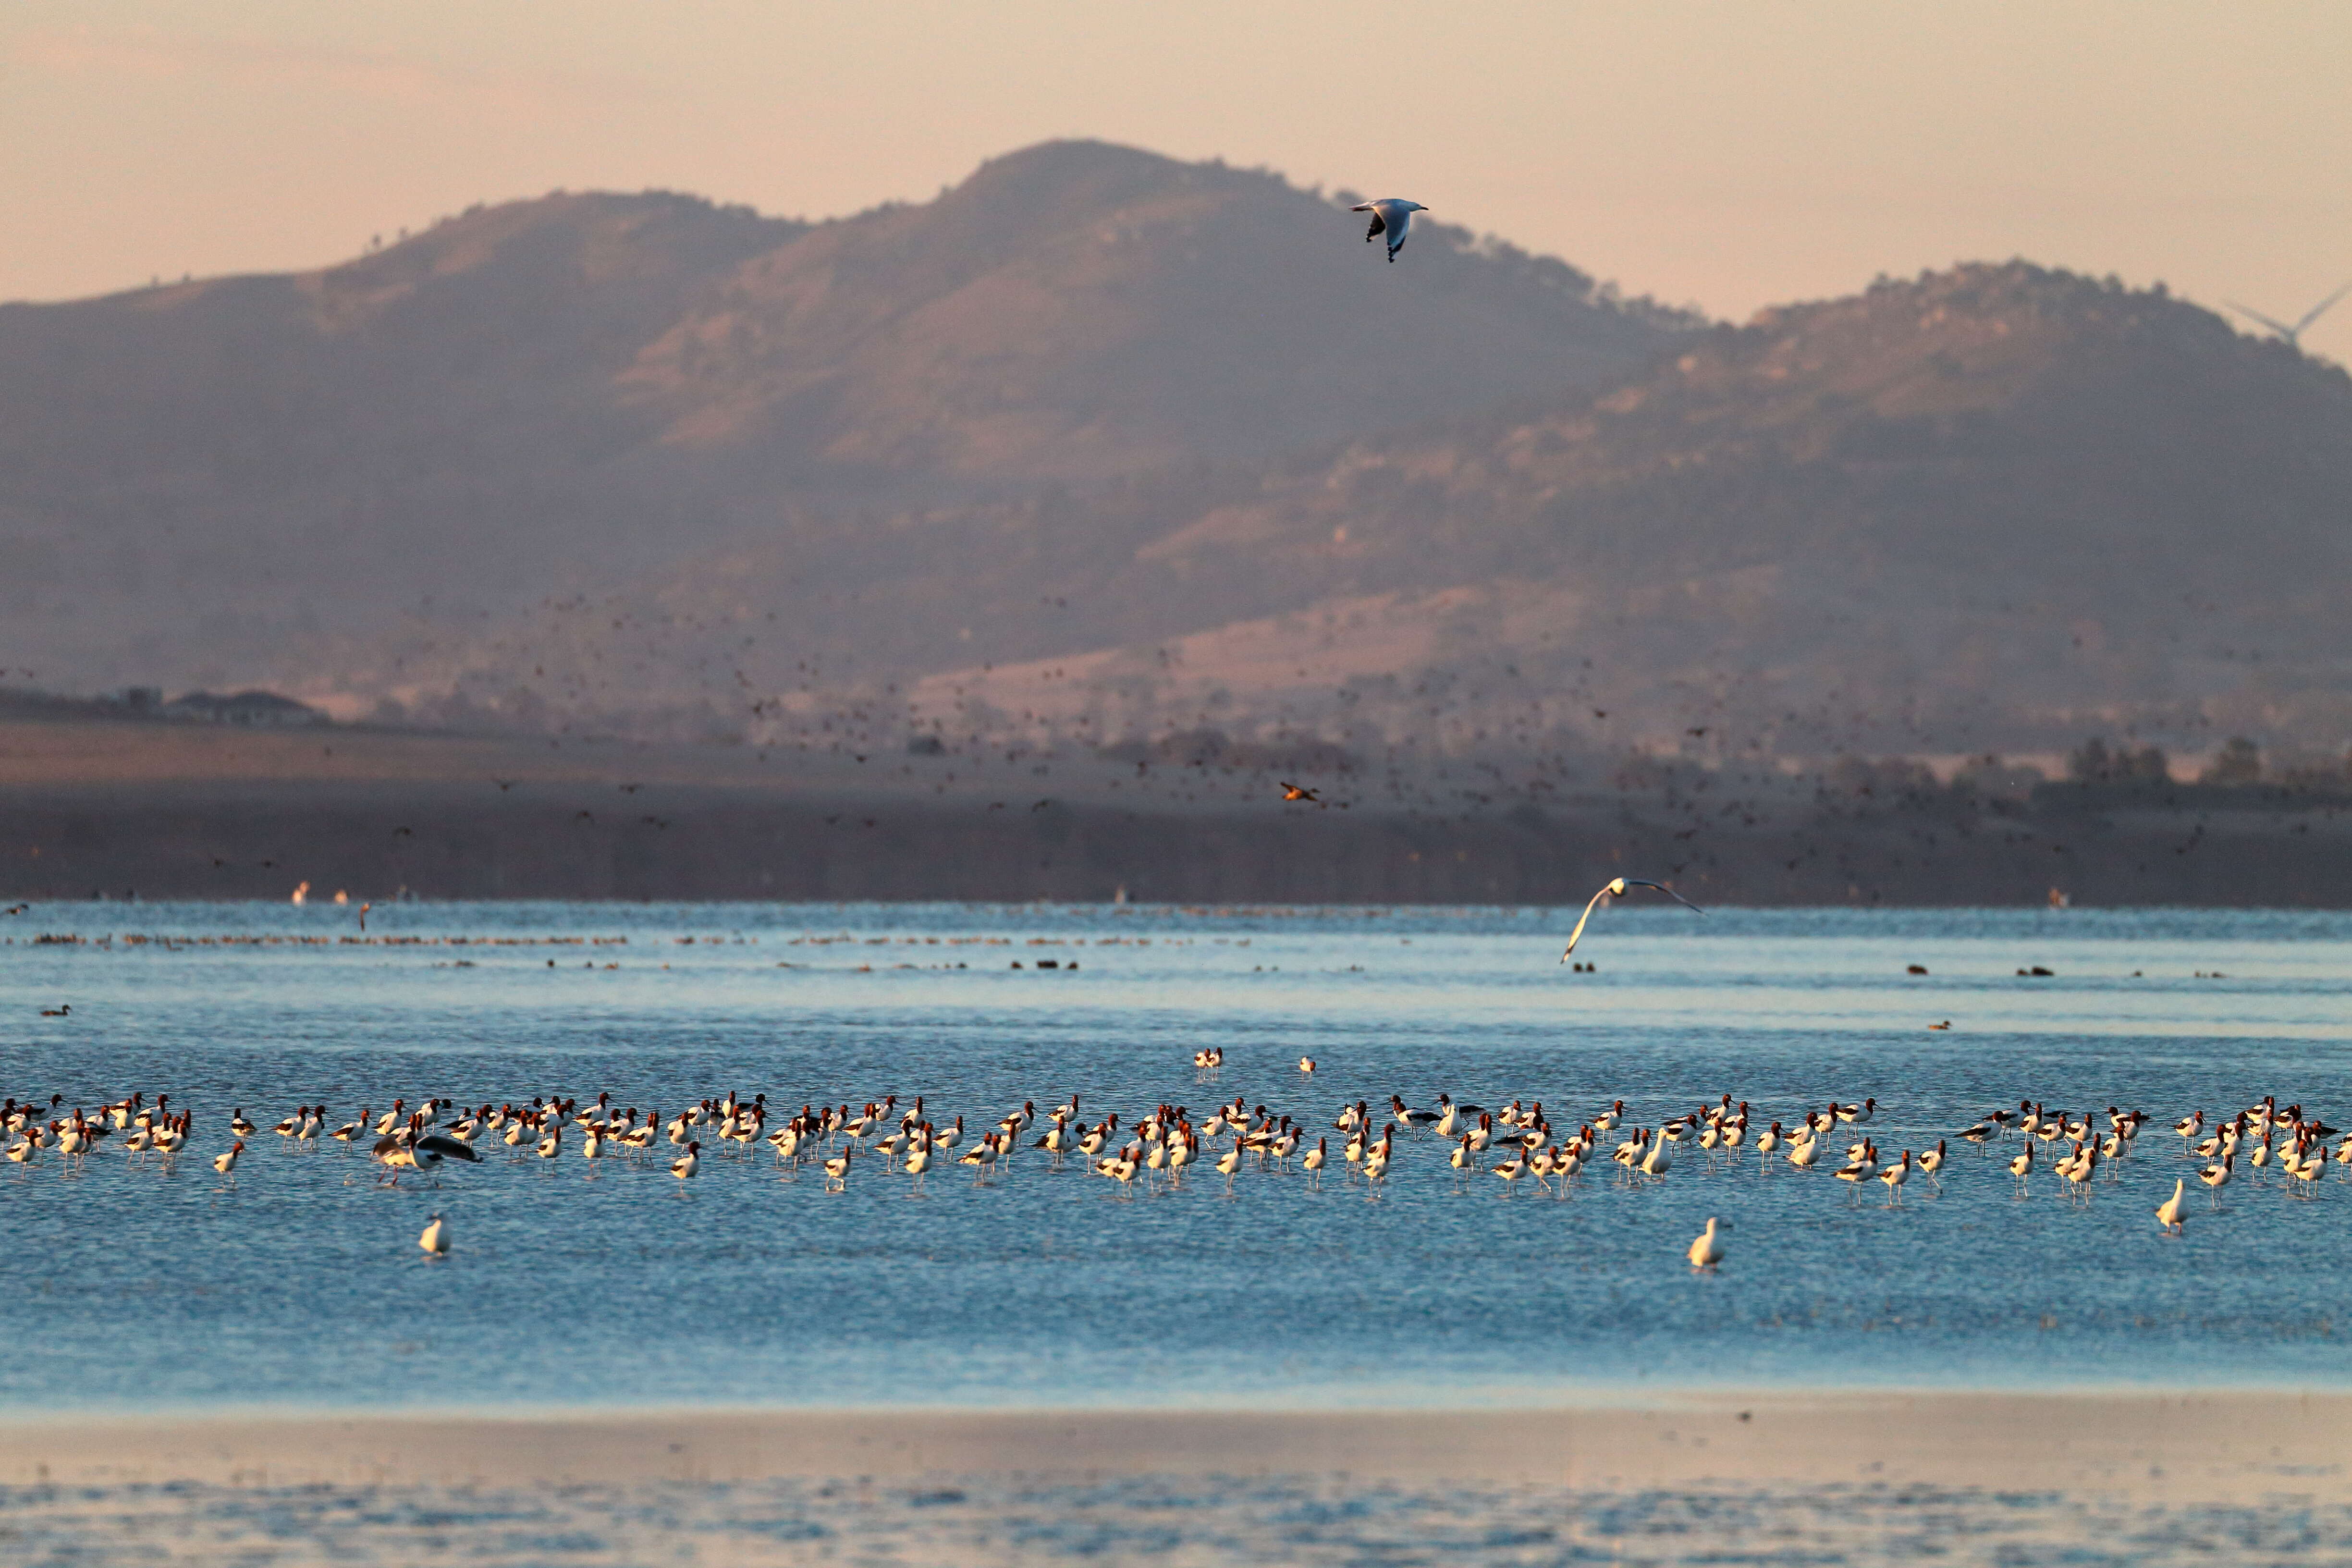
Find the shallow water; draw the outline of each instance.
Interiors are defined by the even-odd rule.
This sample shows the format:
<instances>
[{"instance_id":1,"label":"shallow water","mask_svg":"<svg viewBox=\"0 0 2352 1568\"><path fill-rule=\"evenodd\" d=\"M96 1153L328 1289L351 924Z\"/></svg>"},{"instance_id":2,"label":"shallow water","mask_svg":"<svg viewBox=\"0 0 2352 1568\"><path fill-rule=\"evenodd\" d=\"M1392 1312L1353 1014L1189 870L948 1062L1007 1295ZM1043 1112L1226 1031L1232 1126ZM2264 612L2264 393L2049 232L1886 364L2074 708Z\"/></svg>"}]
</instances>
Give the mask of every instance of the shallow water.
<instances>
[{"instance_id":1,"label":"shallow water","mask_svg":"<svg viewBox=\"0 0 2352 1568\"><path fill-rule=\"evenodd\" d=\"M2252 912L1710 911L1626 905L1598 915L1579 975L1554 962L1573 911L844 906L404 905L373 911L362 946L353 911L331 907L47 904L0 923L0 1091L93 1106L140 1089L197 1112L194 1147L169 1172L108 1151L72 1173L53 1157L0 1175L16 1279L0 1298L0 1407L711 1404L1477 1405L1685 1384L2330 1384L2349 1380L2338 1285L2352 1259L2337 1166L2308 1203L2240 1176L2216 1213L2196 1189L2186 1238L2161 1236L2149 1211L2188 1171L2170 1121L2273 1096L2351 1125L2352 916ZM208 1168L238 1105L266 1127L307 1100L338 1114L438 1093L470 1104L599 1092L665 1113L731 1089L783 1107L925 1094L927 1113L977 1131L1024 1100L1133 1119L1158 1102L1260 1101L1325 1126L1343 1101L1539 1099L1562 1131L1614 1097L1651 1123L1729 1092L1765 1121L1874 1095L1881 1150L1926 1147L1997 1104L2141 1108L2154 1119L2135 1156L2080 1206L2043 1170L2020 1202L2004 1169L1956 1142L1941 1194L1916 1178L1902 1206L1757 1158L1709 1173L1692 1151L1662 1184L1624 1191L1595 1169L1562 1201L1481 1175L1461 1191L1433 1139L1404 1140L1386 1189L1245 1170L1233 1188L1197 1170L1181 1192L1121 1200L1112 1184L1027 1149L999 1182L935 1172L920 1193L873 1161L839 1194L758 1158L711 1157L686 1192L659 1162L509 1160L381 1189L362 1159L256 1136L232 1185ZM1681 1254L1709 1213L1734 1221L1727 1267L1698 1277ZM415 1238L434 1208L451 1216L454 1256L431 1263ZM1188 1065L1204 1045L1228 1051L1213 1079Z\"/></svg>"}]
</instances>

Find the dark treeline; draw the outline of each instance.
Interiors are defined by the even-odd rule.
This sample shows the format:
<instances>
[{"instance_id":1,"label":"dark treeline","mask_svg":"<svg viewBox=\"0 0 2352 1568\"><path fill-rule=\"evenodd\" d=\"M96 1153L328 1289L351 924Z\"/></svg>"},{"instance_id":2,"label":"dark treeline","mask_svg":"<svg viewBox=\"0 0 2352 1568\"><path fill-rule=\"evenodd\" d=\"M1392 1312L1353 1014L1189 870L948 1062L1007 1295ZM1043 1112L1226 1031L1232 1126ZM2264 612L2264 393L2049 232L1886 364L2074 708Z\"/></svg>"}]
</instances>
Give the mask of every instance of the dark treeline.
<instances>
[{"instance_id":1,"label":"dark treeline","mask_svg":"<svg viewBox=\"0 0 2352 1568\"><path fill-rule=\"evenodd\" d=\"M1547 812L1531 806L1453 818L1293 809L1184 814L1054 803L990 813L959 802L846 800L711 790L674 794L656 811L589 812L435 789L310 785L218 791L12 792L0 800L0 899L280 899L305 881L314 896L477 899L1105 900L1122 888L1136 901L1571 903L1616 873L1668 879L1698 900L1752 905L2020 905L2063 895L2076 905L2341 906L2352 902L2352 831L2339 807L2254 790L2173 785L2174 802L2115 784L2048 784L2021 800L1927 792L1907 799L1839 795L1801 811L1729 819L1699 832L1687 814L1636 804Z\"/></svg>"}]
</instances>

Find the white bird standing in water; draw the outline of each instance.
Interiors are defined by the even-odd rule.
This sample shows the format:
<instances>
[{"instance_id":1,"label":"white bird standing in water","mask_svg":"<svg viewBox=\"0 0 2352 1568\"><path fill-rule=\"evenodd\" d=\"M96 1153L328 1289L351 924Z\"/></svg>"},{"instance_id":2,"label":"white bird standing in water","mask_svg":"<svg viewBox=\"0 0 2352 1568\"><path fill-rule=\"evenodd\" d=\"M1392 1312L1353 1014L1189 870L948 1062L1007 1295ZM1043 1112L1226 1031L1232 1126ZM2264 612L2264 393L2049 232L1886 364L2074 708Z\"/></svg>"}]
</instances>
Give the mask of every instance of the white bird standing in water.
<instances>
[{"instance_id":1,"label":"white bird standing in water","mask_svg":"<svg viewBox=\"0 0 2352 1568\"><path fill-rule=\"evenodd\" d=\"M1694 1268L1707 1270L1716 1269L1726 1255L1726 1249L1718 1238L1718 1229L1728 1229L1728 1224L1710 1215L1702 1234L1693 1240L1687 1251L1688 1259Z\"/></svg>"},{"instance_id":2,"label":"white bird standing in water","mask_svg":"<svg viewBox=\"0 0 2352 1568\"><path fill-rule=\"evenodd\" d=\"M1381 198L1357 205L1350 210L1373 214L1367 235L1367 243L1387 236L1387 258L1391 264L1407 237L1414 213L1430 210L1419 203L1392 197Z\"/></svg>"},{"instance_id":3,"label":"white bird standing in water","mask_svg":"<svg viewBox=\"0 0 2352 1568\"><path fill-rule=\"evenodd\" d=\"M1562 963L1567 962L1581 935L1593 910L1603 898L1624 896L1630 887L1645 887L1666 893L1679 902L1703 915L1704 911L1671 889L1654 881L1620 877L1613 879L1591 897L1572 931L1560 959Z\"/></svg>"},{"instance_id":4,"label":"white bird standing in water","mask_svg":"<svg viewBox=\"0 0 2352 1568\"><path fill-rule=\"evenodd\" d=\"M449 1234L444 1216L435 1212L420 1237L418 1244L421 1249L436 1258L447 1255L449 1245Z\"/></svg>"},{"instance_id":5,"label":"white bird standing in water","mask_svg":"<svg viewBox=\"0 0 2352 1568\"><path fill-rule=\"evenodd\" d=\"M2182 1219L2185 1193L2185 1178L2177 1178L2175 1191L2171 1197L2156 1208L2155 1213L2160 1226L2176 1235L2182 1234Z\"/></svg>"}]
</instances>

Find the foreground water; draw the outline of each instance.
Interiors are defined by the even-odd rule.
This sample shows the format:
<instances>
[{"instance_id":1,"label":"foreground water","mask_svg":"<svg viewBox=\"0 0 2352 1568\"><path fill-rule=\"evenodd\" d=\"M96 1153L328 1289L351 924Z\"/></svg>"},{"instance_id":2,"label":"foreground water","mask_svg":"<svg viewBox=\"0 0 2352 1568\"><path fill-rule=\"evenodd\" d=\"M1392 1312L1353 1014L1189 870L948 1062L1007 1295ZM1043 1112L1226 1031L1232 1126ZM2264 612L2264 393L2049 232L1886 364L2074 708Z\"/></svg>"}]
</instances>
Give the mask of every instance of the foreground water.
<instances>
[{"instance_id":1,"label":"foreground water","mask_svg":"<svg viewBox=\"0 0 2352 1568\"><path fill-rule=\"evenodd\" d=\"M1690 1384L2346 1384L2340 1300L2352 1253L2338 1166L2307 1203L2242 1174L2212 1213L2197 1187L2186 1237L2160 1235L2149 1211L2189 1171L2170 1121L2274 1097L2345 1125L2352 917L2239 912L1604 911L1571 973L1554 962L1572 911L806 906L404 905L370 915L328 907L41 905L0 924L0 1092L90 1106L142 1089L196 1112L194 1146L168 1171L108 1151L72 1173L53 1156L0 1174L12 1277L0 1300L0 1408L684 1404L1464 1405ZM1112 1184L1027 1149L997 1182L936 1173L920 1194L874 1161L837 1194L757 1158L710 1158L687 1191L656 1162L508 1159L383 1189L362 1160L256 1137L232 1184L208 1168L237 1106L267 1127L304 1101L342 1116L432 1094L493 1103L603 1091L662 1113L732 1089L784 1107L924 1094L928 1114L979 1130L1015 1105L1079 1097L1087 1116L1244 1099L1326 1126L1342 1101L1540 1099L1561 1131L1614 1098L1649 1123L1729 1093L1765 1121L1874 1095L1882 1149L1925 1148L1997 1104L2144 1108L2154 1120L2135 1155L2079 1205L2044 1171L2020 1202L2002 1166L1956 1143L1940 1194L1915 1180L1901 1208L1755 1156L1712 1173L1691 1153L1664 1183L1624 1191L1599 1166L1565 1199L1454 1178L1433 1140L1403 1141L1386 1188L1255 1171L1122 1202ZM1727 1265L1696 1276L1681 1255L1708 1214L1734 1222ZM456 1251L432 1263L415 1242L431 1210L450 1215ZM1213 1078L1189 1065L1209 1045L1227 1052Z\"/></svg>"}]
</instances>

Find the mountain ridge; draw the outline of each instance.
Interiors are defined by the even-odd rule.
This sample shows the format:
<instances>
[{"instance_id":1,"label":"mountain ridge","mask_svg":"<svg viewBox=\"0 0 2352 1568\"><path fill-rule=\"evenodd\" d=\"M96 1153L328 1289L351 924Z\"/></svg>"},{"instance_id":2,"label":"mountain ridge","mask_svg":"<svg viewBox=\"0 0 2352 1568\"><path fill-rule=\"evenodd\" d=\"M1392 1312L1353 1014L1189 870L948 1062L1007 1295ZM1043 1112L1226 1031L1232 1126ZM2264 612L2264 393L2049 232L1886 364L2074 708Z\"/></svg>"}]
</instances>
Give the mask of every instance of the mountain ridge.
<instances>
[{"instance_id":1,"label":"mountain ridge","mask_svg":"<svg viewBox=\"0 0 2352 1568\"><path fill-rule=\"evenodd\" d=\"M281 685L347 714L784 743L1112 743L1188 731L1319 736L1364 756L1490 749L1593 758L1637 748L1696 758L2051 748L2098 729L2196 752L2230 730L2323 749L2352 742L2352 638L2338 630L2352 555L2352 380L2168 294L2021 263L1969 263L1712 326L1614 296L1572 266L1432 223L1390 268L1333 199L1267 174L1064 141L995 158L936 199L808 224L667 194L554 195L473 211L338 268L161 288L62 306L0 306L0 600L17 661L53 685Z\"/></svg>"},{"instance_id":2,"label":"mountain ridge","mask_svg":"<svg viewBox=\"0 0 2352 1568\"><path fill-rule=\"evenodd\" d=\"M2215 726L2252 727L2340 746L2352 650L2336 630L2352 515L2352 386L2341 371L2235 332L2210 312L2152 292L2011 262L1967 266L1702 332L1612 390L1377 437L1191 482L862 523L859 533L929 536L959 564L950 578L877 559L852 597L830 607L793 595L789 550L754 545L726 562L723 592L698 591L691 562L666 575L659 613L728 619L727 602L792 606L808 647L844 661L899 626L898 658L864 659L865 685L836 668L835 691L889 697L903 723L1141 736L1214 721L1244 734L1286 726L1381 746L1458 747L1507 733L1537 745L1820 752L2068 746L2087 728L2146 731L2199 751ZM789 712L828 710L814 681L740 675ZM1514 681L1545 692L1496 707Z\"/></svg>"},{"instance_id":3,"label":"mountain ridge","mask_svg":"<svg viewBox=\"0 0 2352 1568\"><path fill-rule=\"evenodd\" d=\"M1574 268L1433 228L1403 274L1349 251L1330 202L1273 177L1097 143L1067 142L998 158L940 197L810 225L673 195L561 195L467 212L376 253L309 273L210 279L63 304L0 306L0 544L17 566L0 600L38 662L84 686L283 679L367 645L417 647L555 595L613 584L752 535L787 535L812 510L963 504L1163 467L1254 458L1425 416L1474 393L1499 397L1610 376L1651 353L1676 324L1671 315L1613 303ZM1357 342L1369 321L1405 344L1415 374L1370 375Z\"/></svg>"}]
</instances>

